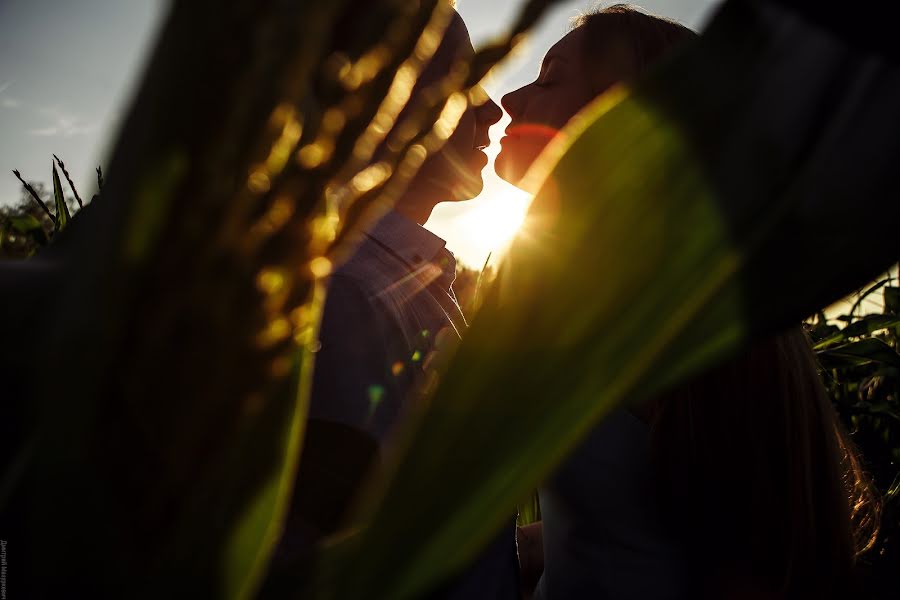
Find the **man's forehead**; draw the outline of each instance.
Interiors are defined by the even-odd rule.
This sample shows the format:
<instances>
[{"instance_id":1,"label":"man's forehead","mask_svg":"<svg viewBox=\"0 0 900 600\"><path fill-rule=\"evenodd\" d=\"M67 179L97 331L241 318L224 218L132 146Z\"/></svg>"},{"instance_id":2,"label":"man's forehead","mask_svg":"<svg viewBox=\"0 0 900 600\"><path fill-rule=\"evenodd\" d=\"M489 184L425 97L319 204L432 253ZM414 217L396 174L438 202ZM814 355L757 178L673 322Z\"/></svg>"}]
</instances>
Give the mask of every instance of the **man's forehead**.
<instances>
[{"instance_id":1,"label":"man's forehead","mask_svg":"<svg viewBox=\"0 0 900 600\"><path fill-rule=\"evenodd\" d=\"M461 17L454 11L453 19L446 28L440 45L422 73L419 82L432 82L447 76L456 61L471 57L474 51L467 29Z\"/></svg>"},{"instance_id":2,"label":"man's forehead","mask_svg":"<svg viewBox=\"0 0 900 600\"><path fill-rule=\"evenodd\" d=\"M461 16L454 10L452 17L446 29L441 45L441 50L446 51L455 57L471 55L474 51L469 32Z\"/></svg>"}]
</instances>

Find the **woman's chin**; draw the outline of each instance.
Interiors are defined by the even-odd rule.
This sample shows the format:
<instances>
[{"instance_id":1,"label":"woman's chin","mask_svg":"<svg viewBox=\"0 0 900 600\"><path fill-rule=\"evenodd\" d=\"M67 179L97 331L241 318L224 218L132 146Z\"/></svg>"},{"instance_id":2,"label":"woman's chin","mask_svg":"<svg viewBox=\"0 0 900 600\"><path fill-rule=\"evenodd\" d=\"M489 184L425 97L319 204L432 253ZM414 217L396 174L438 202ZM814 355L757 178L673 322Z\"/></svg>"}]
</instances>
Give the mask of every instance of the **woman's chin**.
<instances>
[{"instance_id":1,"label":"woman's chin","mask_svg":"<svg viewBox=\"0 0 900 600\"><path fill-rule=\"evenodd\" d=\"M503 148L494 160L494 172L502 179L514 185L518 185L528 168L527 165L524 169L515 158L510 151Z\"/></svg>"},{"instance_id":2,"label":"woman's chin","mask_svg":"<svg viewBox=\"0 0 900 600\"><path fill-rule=\"evenodd\" d=\"M494 164L494 169L497 175L509 183L526 191L531 191L523 188L523 180L531 162L526 162L525 164L516 157L513 152L504 148L499 153L495 159Z\"/></svg>"}]
</instances>

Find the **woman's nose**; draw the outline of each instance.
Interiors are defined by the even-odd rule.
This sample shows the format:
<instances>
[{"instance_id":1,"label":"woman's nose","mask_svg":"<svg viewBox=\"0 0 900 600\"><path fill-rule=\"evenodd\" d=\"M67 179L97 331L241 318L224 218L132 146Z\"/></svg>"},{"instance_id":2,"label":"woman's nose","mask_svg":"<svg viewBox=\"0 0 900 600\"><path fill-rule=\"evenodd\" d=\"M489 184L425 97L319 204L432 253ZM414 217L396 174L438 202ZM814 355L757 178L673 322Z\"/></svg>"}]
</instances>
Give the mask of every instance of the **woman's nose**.
<instances>
[{"instance_id":1,"label":"woman's nose","mask_svg":"<svg viewBox=\"0 0 900 600\"><path fill-rule=\"evenodd\" d=\"M517 117L521 116L524 96L523 92L526 88L523 87L508 93L501 98L501 103L504 110L509 114L512 119L516 119Z\"/></svg>"}]
</instances>

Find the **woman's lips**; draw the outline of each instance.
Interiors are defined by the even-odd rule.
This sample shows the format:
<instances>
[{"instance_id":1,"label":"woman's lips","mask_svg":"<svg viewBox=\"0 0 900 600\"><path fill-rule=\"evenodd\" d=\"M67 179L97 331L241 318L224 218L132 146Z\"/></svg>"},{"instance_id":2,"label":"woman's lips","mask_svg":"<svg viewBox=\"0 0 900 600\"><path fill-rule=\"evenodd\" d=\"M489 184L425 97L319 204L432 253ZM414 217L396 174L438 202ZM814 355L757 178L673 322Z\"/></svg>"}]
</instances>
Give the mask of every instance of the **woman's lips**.
<instances>
[{"instance_id":1,"label":"woman's lips","mask_svg":"<svg viewBox=\"0 0 900 600\"><path fill-rule=\"evenodd\" d=\"M505 137L518 138L526 137L536 139L541 139L546 142L556 136L560 132L556 129L550 126L534 123L510 123L504 131Z\"/></svg>"}]
</instances>

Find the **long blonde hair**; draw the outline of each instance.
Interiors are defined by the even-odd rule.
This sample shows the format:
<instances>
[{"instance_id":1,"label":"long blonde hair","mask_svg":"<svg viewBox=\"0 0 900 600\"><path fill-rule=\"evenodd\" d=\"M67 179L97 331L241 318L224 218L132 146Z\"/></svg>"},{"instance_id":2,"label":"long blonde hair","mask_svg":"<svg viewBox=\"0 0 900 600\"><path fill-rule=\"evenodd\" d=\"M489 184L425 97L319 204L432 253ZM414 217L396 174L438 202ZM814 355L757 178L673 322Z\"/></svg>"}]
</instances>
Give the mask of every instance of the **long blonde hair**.
<instances>
[{"instance_id":1,"label":"long blonde hair","mask_svg":"<svg viewBox=\"0 0 900 600\"><path fill-rule=\"evenodd\" d=\"M679 533L687 539L694 556L702 557L703 573L696 573L708 597L725 597L738 591L756 597L839 597L852 591L854 558L874 543L879 521L879 505L872 485L861 469L859 456L841 427L817 368L815 358L805 332L800 327L759 341L745 353L665 395L655 403L650 422L653 453L662 502L682 526Z\"/></svg>"},{"instance_id":2,"label":"long blonde hair","mask_svg":"<svg viewBox=\"0 0 900 600\"><path fill-rule=\"evenodd\" d=\"M692 549L699 594L712 598L743 597L762 598L851 596L855 557L873 545L881 517L878 497L861 468L859 456L840 425L820 377L809 340L801 327L759 341L743 354L652 402L648 415L661 507L671 512L667 520ZM584 52L594 59L605 57L610 41L623 44L631 55L628 77L638 76L697 34L681 24L625 4L618 4L577 17L573 27L586 29Z\"/></svg>"}]
</instances>

